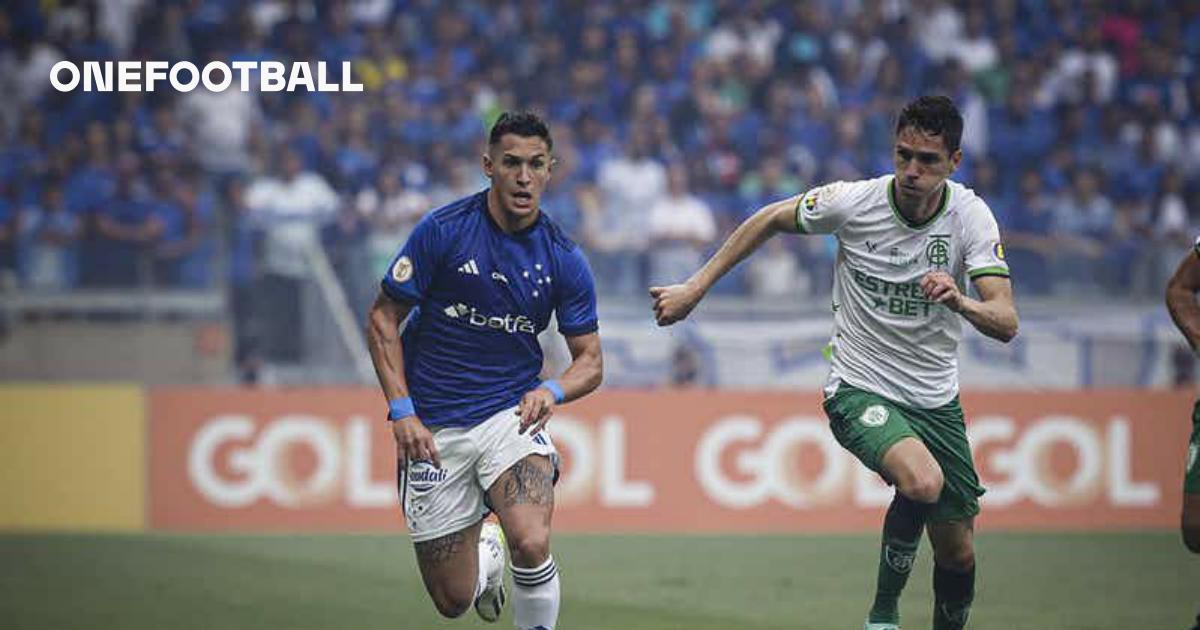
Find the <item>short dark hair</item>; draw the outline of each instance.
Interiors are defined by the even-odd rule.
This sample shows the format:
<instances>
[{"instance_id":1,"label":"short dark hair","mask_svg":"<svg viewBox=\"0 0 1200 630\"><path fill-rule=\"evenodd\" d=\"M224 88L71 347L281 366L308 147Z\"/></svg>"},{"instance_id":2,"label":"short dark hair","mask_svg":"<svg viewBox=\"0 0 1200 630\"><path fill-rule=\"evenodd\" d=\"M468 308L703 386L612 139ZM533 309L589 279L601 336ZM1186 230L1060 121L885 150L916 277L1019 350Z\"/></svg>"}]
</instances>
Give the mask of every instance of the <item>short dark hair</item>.
<instances>
[{"instance_id":1,"label":"short dark hair","mask_svg":"<svg viewBox=\"0 0 1200 630\"><path fill-rule=\"evenodd\" d=\"M497 144L503 135L512 134L524 137L541 137L546 143L548 149L552 149L553 145L548 126L540 117L533 113L525 111L518 112L503 112L492 127L489 136L489 147Z\"/></svg>"},{"instance_id":2,"label":"short dark hair","mask_svg":"<svg viewBox=\"0 0 1200 630\"><path fill-rule=\"evenodd\" d=\"M895 129L897 136L905 128L911 127L931 135L940 135L950 154L960 149L963 126L963 119L953 101L945 96L926 95L918 98L905 105L900 114Z\"/></svg>"}]
</instances>

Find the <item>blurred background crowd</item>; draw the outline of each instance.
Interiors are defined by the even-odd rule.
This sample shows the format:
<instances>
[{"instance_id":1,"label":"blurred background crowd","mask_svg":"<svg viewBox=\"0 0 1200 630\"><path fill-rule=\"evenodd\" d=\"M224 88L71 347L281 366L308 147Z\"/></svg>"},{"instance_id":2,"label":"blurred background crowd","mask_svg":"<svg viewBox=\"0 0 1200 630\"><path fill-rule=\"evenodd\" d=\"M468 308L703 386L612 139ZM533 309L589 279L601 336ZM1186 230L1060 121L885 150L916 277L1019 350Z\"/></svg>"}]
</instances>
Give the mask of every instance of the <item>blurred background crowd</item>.
<instances>
[{"instance_id":1,"label":"blurred background crowd","mask_svg":"<svg viewBox=\"0 0 1200 630\"><path fill-rule=\"evenodd\" d=\"M257 350L286 361L315 255L327 261L354 313L363 313L390 258L424 212L485 187L479 164L487 127L503 109L532 109L550 121L559 164L542 207L587 250L604 300L639 299L647 285L684 279L737 223L762 204L831 180L872 177L890 171L893 122L902 103L921 93L953 96L964 114L963 163L954 178L984 195L1001 226L1018 296L1129 296L1156 299L1200 222L1200 2L1001 0L987 3L931 0L717 0L275 1L15 0L0 6L0 270L6 291L23 294L101 289L220 291L239 324L239 354ZM51 66L60 60L325 61L338 81L342 61L350 61L363 93L222 92L56 92L48 81ZM828 237L777 239L723 281L718 293L768 302L818 298L829 292L834 246ZM253 335L255 317L273 322Z\"/></svg>"}]
</instances>

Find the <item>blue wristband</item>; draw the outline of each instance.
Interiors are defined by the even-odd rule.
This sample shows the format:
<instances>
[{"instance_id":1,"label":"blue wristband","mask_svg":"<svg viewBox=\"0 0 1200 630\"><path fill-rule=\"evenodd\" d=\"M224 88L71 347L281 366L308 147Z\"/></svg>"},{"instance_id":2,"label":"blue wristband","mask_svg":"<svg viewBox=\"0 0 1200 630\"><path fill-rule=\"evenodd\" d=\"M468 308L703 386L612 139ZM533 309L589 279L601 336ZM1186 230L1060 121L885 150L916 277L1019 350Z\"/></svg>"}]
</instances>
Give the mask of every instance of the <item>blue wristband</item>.
<instances>
[{"instance_id":1,"label":"blue wristband","mask_svg":"<svg viewBox=\"0 0 1200 630\"><path fill-rule=\"evenodd\" d=\"M415 409L411 397L403 397L394 399L388 401L389 407L388 420L393 421L401 419L405 417L415 415Z\"/></svg>"},{"instance_id":2,"label":"blue wristband","mask_svg":"<svg viewBox=\"0 0 1200 630\"><path fill-rule=\"evenodd\" d=\"M558 381L551 379L543 382L541 386L553 393L556 404L562 403L565 397L565 393L562 387Z\"/></svg>"}]
</instances>

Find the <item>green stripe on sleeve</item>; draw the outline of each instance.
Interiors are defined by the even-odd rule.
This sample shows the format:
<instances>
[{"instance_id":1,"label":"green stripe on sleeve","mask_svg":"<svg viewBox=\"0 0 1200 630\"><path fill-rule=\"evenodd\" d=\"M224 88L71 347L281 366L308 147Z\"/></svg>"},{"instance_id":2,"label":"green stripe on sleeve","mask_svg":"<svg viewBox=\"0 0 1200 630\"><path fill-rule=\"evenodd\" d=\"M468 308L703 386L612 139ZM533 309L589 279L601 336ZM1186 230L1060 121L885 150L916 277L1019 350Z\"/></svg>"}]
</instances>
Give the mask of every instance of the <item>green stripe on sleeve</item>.
<instances>
[{"instance_id":1,"label":"green stripe on sleeve","mask_svg":"<svg viewBox=\"0 0 1200 630\"><path fill-rule=\"evenodd\" d=\"M996 276L1009 277L1010 275L1009 271L1006 267L998 266L991 266L968 271L968 275L973 279L985 276Z\"/></svg>"},{"instance_id":2,"label":"green stripe on sleeve","mask_svg":"<svg viewBox=\"0 0 1200 630\"><path fill-rule=\"evenodd\" d=\"M800 234L808 234L809 232L803 224L802 213L803 202L805 198L805 194L801 194L798 199L795 210L795 219L798 230Z\"/></svg>"}]
</instances>

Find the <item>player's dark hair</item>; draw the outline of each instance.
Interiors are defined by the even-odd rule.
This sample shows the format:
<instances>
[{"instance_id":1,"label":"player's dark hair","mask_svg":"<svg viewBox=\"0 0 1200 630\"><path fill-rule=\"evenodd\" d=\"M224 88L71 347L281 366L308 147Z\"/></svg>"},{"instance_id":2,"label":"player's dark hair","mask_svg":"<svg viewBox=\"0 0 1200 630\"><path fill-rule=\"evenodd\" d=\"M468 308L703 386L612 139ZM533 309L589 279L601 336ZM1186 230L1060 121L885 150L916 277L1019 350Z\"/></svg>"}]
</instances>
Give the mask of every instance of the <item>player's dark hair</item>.
<instances>
[{"instance_id":1,"label":"player's dark hair","mask_svg":"<svg viewBox=\"0 0 1200 630\"><path fill-rule=\"evenodd\" d=\"M911 127L931 135L940 135L949 153L952 154L960 148L963 126L962 116L951 99L945 96L926 95L918 98L905 105L898 118L895 131L898 136L903 129Z\"/></svg>"},{"instance_id":2,"label":"player's dark hair","mask_svg":"<svg viewBox=\"0 0 1200 630\"><path fill-rule=\"evenodd\" d=\"M489 147L497 144L503 135L512 134L523 137L541 137L545 142L548 149L553 149L553 144L547 124L540 117L530 112L523 111L519 112L503 112L492 127L489 136Z\"/></svg>"}]
</instances>

